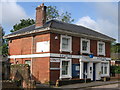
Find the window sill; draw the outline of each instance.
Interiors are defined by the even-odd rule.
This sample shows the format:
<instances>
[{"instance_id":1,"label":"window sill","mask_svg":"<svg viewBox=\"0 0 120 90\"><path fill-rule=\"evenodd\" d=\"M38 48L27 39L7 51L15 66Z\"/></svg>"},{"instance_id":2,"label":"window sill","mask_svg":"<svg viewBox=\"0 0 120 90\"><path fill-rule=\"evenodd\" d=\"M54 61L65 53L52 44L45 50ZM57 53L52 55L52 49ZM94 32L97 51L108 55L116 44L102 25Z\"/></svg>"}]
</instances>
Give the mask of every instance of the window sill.
<instances>
[{"instance_id":1,"label":"window sill","mask_svg":"<svg viewBox=\"0 0 120 90\"><path fill-rule=\"evenodd\" d=\"M101 77L109 77L111 75L105 74L101 74Z\"/></svg>"},{"instance_id":2,"label":"window sill","mask_svg":"<svg viewBox=\"0 0 120 90\"><path fill-rule=\"evenodd\" d=\"M81 54L90 54L90 52L88 51L81 51Z\"/></svg>"},{"instance_id":3,"label":"window sill","mask_svg":"<svg viewBox=\"0 0 120 90\"><path fill-rule=\"evenodd\" d=\"M70 50L60 50L60 52L68 52L72 53L72 51Z\"/></svg>"},{"instance_id":4,"label":"window sill","mask_svg":"<svg viewBox=\"0 0 120 90\"><path fill-rule=\"evenodd\" d=\"M72 76L68 75L63 75L59 78L72 78Z\"/></svg>"},{"instance_id":5,"label":"window sill","mask_svg":"<svg viewBox=\"0 0 120 90\"><path fill-rule=\"evenodd\" d=\"M98 53L99 56L105 56L105 54L103 53Z\"/></svg>"}]
</instances>

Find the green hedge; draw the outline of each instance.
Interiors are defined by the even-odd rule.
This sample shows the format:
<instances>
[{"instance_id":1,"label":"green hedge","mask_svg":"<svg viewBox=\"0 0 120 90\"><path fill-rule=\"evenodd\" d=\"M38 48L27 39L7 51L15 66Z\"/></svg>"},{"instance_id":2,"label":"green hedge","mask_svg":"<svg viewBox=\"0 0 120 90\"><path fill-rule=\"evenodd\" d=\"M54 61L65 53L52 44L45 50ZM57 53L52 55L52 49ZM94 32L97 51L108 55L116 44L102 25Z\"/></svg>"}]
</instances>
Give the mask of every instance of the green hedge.
<instances>
[{"instance_id":1,"label":"green hedge","mask_svg":"<svg viewBox=\"0 0 120 90\"><path fill-rule=\"evenodd\" d=\"M111 71L110 69L111 73L116 74L120 74L120 66L111 66Z\"/></svg>"}]
</instances>

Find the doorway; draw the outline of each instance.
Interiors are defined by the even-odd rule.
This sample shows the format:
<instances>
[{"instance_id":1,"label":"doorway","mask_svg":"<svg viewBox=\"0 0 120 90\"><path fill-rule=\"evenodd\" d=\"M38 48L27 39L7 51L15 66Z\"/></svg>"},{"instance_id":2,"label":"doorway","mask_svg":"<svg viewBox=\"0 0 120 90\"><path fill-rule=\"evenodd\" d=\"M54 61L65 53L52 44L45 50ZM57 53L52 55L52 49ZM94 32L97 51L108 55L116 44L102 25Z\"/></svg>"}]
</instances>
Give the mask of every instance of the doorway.
<instances>
[{"instance_id":1,"label":"doorway","mask_svg":"<svg viewBox=\"0 0 120 90\"><path fill-rule=\"evenodd\" d=\"M84 65L83 70L83 78L87 78L87 64L89 63L85 62L84 63L83 67Z\"/></svg>"},{"instance_id":2,"label":"doorway","mask_svg":"<svg viewBox=\"0 0 120 90\"><path fill-rule=\"evenodd\" d=\"M93 63L93 81L96 81L96 63Z\"/></svg>"}]
</instances>

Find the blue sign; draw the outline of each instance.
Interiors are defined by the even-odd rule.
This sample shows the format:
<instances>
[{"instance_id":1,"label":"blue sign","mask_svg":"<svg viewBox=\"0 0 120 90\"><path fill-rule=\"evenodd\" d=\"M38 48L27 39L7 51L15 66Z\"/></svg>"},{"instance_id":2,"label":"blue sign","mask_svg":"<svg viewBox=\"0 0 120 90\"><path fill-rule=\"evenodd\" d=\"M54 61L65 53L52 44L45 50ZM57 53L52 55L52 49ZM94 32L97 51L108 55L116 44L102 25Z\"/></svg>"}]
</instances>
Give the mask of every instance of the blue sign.
<instances>
[{"instance_id":1,"label":"blue sign","mask_svg":"<svg viewBox=\"0 0 120 90\"><path fill-rule=\"evenodd\" d=\"M93 58L94 55L93 54L89 54L89 57L92 58Z\"/></svg>"},{"instance_id":2,"label":"blue sign","mask_svg":"<svg viewBox=\"0 0 120 90\"><path fill-rule=\"evenodd\" d=\"M79 77L80 71L80 64L72 64L72 77Z\"/></svg>"}]
</instances>

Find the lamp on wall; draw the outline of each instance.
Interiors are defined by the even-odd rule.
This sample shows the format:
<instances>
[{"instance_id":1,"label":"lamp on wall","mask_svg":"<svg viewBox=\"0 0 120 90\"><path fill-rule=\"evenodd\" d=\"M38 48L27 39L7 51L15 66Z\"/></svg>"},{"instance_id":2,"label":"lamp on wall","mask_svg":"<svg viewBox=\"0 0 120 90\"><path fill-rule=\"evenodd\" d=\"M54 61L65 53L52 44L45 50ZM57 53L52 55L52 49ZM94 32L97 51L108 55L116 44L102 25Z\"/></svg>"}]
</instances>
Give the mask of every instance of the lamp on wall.
<instances>
[{"instance_id":1,"label":"lamp on wall","mask_svg":"<svg viewBox=\"0 0 120 90\"><path fill-rule=\"evenodd\" d=\"M55 40L59 39L58 38L58 36L55 36Z\"/></svg>"}]
</instances>

